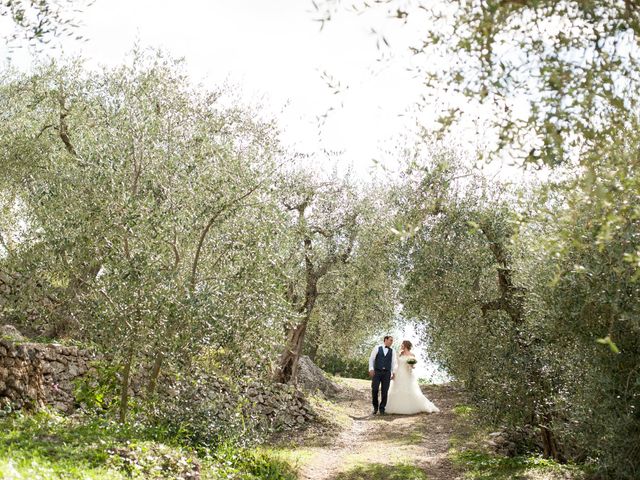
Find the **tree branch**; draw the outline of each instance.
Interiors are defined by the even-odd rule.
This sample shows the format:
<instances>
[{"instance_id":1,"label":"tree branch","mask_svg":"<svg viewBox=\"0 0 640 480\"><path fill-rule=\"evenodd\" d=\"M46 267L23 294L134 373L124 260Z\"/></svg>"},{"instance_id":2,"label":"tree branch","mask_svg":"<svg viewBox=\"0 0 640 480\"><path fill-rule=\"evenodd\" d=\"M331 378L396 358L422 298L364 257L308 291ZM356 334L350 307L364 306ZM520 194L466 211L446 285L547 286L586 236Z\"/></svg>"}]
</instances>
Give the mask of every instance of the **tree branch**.
<instances>
[{"instance_id":1,"label":"tree branch","mask_svg":"<svg viewBox=\"0 0 640 480\"><path fill-rule=\"evenodd\" d=\"M500 265L497 269L497 278L500 294L500 298L481 304L481 308L483 315L490 311L494 311L501 310L508 314L514 323L521 323L523 314L522 308L524 299L525 289L514 285L510 265L509 254L504 245L497 237L494 231L489 224L485 223L480 225L480 229L489 242L489 247L497 263Z\"/></svg>"},{"instance_id":2,"label":"tree branch","mask_svg":"<svg viewBox=\"0 0 640 480\"><path fill-rule=\"evenodd\" d=\"M212 270L216 270L215 269L226 255L233 247L233 244L230 244L221 252L211 266ZM213 278L214 277L209 277L204 280L209 280Z\"/></svg>"},{"instance_id":3,"label":"tree branch","mask_svg":"<svg viewBox=\"0 0 640 480\"><path fill-rule=\"evenodd\" d=\"M206 238L209 231L217 219L226 211L233 206L241 202L257 191L263 182L259 182L242 195L232 200L225 204L211 216L201 233L197 244L191 271L190 285L192 292L195 288L197 278L197 271L202 249Z\"/></svg>"},{"instance_id":4,"label":"tree branch","mask_svg":"<svg viewBox=\"0 0 640 480\"><path fill-rule=\"evenodd\" d=\"M60 137L66 149L72 156L76 157L78 156L69 136L68 127L66 119L69 114L69 110L66 106L66 97L65 97L63 88L61 85L60 90L58 97L58 100L60 108L59 119L59 125L57 128Z\"/></svg>"},{"instance_id":5,"label":"tree branch","mask_svg":"<svg viewBox=\"0 0 640 480\"><path fill-rule=\"evenodd\" d=\"M174 260L173 265L171 269L174 271L178 268L181 258L179 251L177 247L177 233L175 227L173 229L173 237L172 241L165 240L163 239L162 241L170 246L172 250L174 256Z\"/></svg>"},{"instance_id":6,"label":"tree branch","mask_svg":"<svg viewBox=\"0 0 640 480\"><path fill-rule=\"evenodd\" d=\"M35 138L38 139L47 129L51 128L55 128L58 129L53 124L49 124L42 127L38 134L37 134Z\"/></svg>"}]
</instances>

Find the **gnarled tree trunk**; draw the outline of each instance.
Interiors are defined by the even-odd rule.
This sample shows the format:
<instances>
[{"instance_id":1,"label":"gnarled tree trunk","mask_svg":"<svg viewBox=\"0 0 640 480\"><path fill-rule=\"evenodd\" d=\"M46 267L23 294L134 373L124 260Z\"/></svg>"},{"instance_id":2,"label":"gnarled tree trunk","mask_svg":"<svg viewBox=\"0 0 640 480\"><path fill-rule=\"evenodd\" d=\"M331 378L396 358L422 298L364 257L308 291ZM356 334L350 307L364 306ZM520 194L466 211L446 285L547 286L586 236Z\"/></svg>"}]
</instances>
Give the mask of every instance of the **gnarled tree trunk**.
<instances>
[{"instance_id":1,"label":"gnarled tree trunk","mask_svg":"<svg viewBox=\"0 0 640 480\"><path fill-rule=\"evenodd\" d=\"M298 225L304 233L303 242L305 266L305 278L306 284L304 297L301 304L297 304L299 298L293 293L294 289L290 284L289 293L289 300L296 312L303 317L299 323L288 329L286 346L280 358L274 377L275 381L282 383L295 383L297 379L298 367L298 362L303 350L305 336L310 319L318 297L318 282L324 276L339 262L346 263L350 257L355 239L355 218L345 222L344 227L353 227L347 232L348 238L347 244L341 253L334 253L327 256L316 266L312 260L312 252L313 248L312 231L306 226L305 212L309 206L312 197L308 196L299 204L288 209L298 211ZM341 230L329 232L316 229L316 232L327 238L336 237L345 233Z\"/></svg>"},{"instance_id":2,"label":"gnarled tree trunk","mask_svg":"<svg viewBox=\"0 0 640 480\"><path fill-rule=\"evenodd\" d=\"M525 314L524 310L526 291L523 287L516 286L512 277L512 270L509 252L490 224L481 224L480 229L489 243L489 247L495 259L499 266L497 272L500 297L482 305L481 309L484 315L490 311L501 310L509 316L513 325L517 328L524 322ZM553 415L549 406L545 406L543 411L535 412L534 423L540 426L544 457L551 458L561 461L562 457L556 437L550 427ZM534 364L532 369L527 372L527 383L532 384L539 384L542 374ZM529 345L520 334L515 334L515 340L519 349L526 354L530 350Z\"/></svg>"}]
</instances>

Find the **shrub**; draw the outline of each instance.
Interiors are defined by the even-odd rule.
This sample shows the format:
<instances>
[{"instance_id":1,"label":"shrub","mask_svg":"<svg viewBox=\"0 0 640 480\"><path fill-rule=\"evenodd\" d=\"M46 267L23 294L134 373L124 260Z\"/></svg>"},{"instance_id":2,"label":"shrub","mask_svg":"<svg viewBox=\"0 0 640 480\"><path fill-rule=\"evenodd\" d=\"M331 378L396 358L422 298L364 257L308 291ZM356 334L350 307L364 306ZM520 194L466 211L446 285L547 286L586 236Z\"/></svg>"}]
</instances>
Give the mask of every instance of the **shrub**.
<instances>
[{"instance_id":1,"label":"shrub","mask_svg":"<svg viewBox=\"0 0 640 480\"><path fill-rule=\"evenodd\" d=\"M361 359L340 357L341 356L330 354L317 356L315 363L323 370L328 373L344 377L363 379L368 379L368 362L366 358Z\"/></svg>"}]
</instances>

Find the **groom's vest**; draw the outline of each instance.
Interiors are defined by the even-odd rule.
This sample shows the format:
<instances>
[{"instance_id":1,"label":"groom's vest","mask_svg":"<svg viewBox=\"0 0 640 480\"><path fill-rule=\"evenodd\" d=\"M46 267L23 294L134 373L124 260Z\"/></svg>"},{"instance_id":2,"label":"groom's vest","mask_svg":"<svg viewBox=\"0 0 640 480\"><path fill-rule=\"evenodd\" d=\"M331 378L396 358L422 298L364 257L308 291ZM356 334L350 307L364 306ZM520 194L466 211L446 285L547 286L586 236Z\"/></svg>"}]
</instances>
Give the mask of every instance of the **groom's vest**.
<instances>
[{"instance_id":1,"label":"groom's vest","mask_svg":"<svg viewBox=\"0 0 640 480\"><path fill-rule=\"evenodd\" d=\"M384 370L391 371L392 363L392 358L393 354L391 348L389 348L386 356L384 355L384 351L382 346L380 346L374 362L374 370Z\"/></svg>"}]
</instances>

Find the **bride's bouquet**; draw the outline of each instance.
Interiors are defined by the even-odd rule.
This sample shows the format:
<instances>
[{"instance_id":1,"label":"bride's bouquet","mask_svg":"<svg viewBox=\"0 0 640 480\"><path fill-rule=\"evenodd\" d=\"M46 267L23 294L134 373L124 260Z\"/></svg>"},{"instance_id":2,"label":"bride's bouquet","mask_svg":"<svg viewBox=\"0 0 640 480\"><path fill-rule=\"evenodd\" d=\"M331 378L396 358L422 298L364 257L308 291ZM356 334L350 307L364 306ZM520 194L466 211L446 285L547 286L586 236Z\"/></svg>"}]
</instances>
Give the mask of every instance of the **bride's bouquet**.
<instances>
[{"instance_id":1,"label":"bride's bouquet","mask_svg":"<svg viewBox=\"0 0 640 480\"><path fill-rule=\"evenodd\" d=\"M411 365L415 365L417 363L417 359L413 358L411 358L407 360L407 364Z\"/></svg>"}]
</instances>

